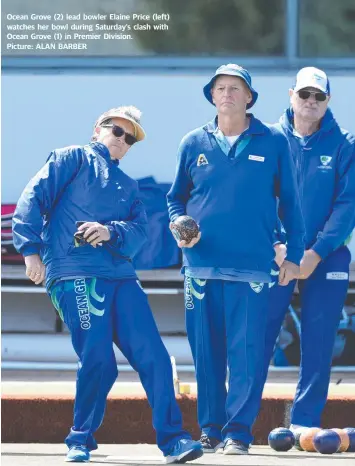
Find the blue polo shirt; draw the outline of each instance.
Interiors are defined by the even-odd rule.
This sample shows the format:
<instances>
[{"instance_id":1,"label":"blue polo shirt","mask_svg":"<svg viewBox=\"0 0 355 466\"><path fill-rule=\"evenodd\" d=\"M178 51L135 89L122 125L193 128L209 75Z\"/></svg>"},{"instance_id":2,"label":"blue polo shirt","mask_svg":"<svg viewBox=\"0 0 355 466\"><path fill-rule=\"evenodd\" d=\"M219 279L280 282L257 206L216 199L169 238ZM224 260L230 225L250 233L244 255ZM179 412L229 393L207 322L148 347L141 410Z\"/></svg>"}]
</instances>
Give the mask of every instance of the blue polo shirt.
<instances>
[{"instance_id":1,"label":"blue polo shirt","mask_svg":"<svg viewBox=\"0 0 355 466\"><path fill-rule=\"evenodd\" d=\"M284 135L274 127L266 125L249 113L250 124L227 153L216 136L217 119L193 131L185 136L179 148L176 178L167 196L170 219L174 221L179 215L191 215L199 224L202 235L201 240L192 248L183 248L183 264L185 273L196 278L220 278L229 280L262 281L270 281L271 264L275 254L273 247L273 236L277 218L276 213L276 201L280 198L280 207L285 213L284 225L288 241L287 260L299 264L303 254L303 244L304 228L297 190L293 163L288 142Z\"/></svg>"}]
</instances>

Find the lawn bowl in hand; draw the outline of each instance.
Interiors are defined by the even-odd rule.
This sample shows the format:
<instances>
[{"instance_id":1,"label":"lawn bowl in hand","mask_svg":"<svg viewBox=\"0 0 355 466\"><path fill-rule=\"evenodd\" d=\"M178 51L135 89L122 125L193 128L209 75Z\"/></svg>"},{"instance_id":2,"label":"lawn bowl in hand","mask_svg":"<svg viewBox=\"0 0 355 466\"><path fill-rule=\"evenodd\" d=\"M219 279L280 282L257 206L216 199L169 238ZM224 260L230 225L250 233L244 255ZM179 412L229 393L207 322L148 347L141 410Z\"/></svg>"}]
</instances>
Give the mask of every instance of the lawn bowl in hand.
<instances>
[{"instance_id":1,"label":"lawn bowl in hand","mask_svg":"<svg viewBox=\"0 0 355 466\"><path fill-rule=\"evenodd\" d=\"M199 232L199 228L197 224L193 218L189 216L185 215L177 218L171 225L171 229L174 236L177 241L185 241L188 245L192 239L197 237Z\"/></svg>"}]
</instances>

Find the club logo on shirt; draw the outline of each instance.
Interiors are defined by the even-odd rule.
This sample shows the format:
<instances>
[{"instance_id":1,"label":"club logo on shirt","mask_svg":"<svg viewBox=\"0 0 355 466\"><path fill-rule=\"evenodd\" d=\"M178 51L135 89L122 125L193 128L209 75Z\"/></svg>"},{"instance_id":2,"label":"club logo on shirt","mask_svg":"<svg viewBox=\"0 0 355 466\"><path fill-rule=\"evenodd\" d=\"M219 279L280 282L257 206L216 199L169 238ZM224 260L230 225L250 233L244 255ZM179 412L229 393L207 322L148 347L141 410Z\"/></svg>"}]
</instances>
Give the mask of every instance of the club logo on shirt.
<instances>
[{"instance_id":1,"label":"club logo on shirt","mask_svg":"<svg viewBox=\"0 0 355 466\"><path fill-rule=\"evenodd\" d=\"M325 170L331 170L333 166L329 165L332 159L332 157L330 156L323 155L319 157L322 165L319 165L318 168L324 171Z\"/></svg>"},{"instance_id":2,"label":"club logo on shirt","mask_svg":"<svg viewBox=\"0 0 355 466\"><path fill-rule=\"evenodd\" d=\"M200 154L198 157L197 164L197 166L207 165L208 163L208 161L205 155L204 154Z\"/></svg>"},{"instance_id":3,"label":"club logo on shirt","mask_svg":"<svg viewBox=\"0 0 355 466\"><path fill-rule=\"evenodd\" d=\"M260 282L250 282L250 286L254 292L259 293L261 292L264 286L264 283Z\"/></svg>"},{"instance_id":4,"label":"club logo on shirt","mask_svg":"<svg viewBox=\"0 0 355 466\"><path fill-rule=\"evenodd\" d=\"M254 161L260 162L264 162L265 161L265 157L260 156L256 155L249 155L248 159Z\"/></svg>"},{"instance_id":5,"label":"club logo on shirt","mask_svg":"<svg viewBox=\"0 0 355 466\"><path fill-rule=\"evenodd\" d=\"M323 166L327 166L330 162L332 159L332 157L323 155L319 157L321 158L320 159Z\"/></svg>"}]
</instances>

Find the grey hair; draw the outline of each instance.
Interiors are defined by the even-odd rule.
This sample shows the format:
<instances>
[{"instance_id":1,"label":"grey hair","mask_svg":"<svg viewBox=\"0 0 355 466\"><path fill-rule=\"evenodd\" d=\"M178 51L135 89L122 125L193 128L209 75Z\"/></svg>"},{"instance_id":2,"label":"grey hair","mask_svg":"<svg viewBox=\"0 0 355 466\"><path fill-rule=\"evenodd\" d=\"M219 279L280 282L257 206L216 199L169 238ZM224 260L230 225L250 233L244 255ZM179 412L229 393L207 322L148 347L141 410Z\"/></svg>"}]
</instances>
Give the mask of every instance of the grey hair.
<instances>
[{"instance_id":1,"label":"grey hair","mask_svg":"<svg viewBox=\"0 0 355 466\"><path fill-rule=\"evenodd\" d=\"M112 117L105 118L106 115L111 115L115 113L119 113L126 116L131 119L140 124L140 120L142 113L139 109L134 106L123 106L119 107L113 108L101 114L95 123L93 133L91 138L92 142L97 140L97 134L95 130L99 126L106 125L112 123Z\"/></svg>"}]
</instances>

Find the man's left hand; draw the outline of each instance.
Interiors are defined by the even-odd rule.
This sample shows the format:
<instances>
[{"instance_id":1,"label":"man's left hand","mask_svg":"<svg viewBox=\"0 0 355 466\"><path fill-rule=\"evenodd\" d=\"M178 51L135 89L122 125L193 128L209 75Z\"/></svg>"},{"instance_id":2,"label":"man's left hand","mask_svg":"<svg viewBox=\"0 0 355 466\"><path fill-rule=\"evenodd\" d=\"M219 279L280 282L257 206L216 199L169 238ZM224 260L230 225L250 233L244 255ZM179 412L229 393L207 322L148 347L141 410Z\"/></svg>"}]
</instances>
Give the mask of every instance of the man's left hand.
<instances>
[{"instance_id":1,"label":"man's left hand","mask_svg":"<svg viewBox=\"0 0 355 466\"><path fill-rule=\"evenodd\" d=\"M311 250L306 250L300 264L300 274L298 278L303 279L307 279L314 271L321 260L321 258L314 250L310 249Z\"/></svg>"},{"instance_id":2,"label":"man's left hand","mask_svg":"<svg viewBox=\"0 0 355 466\"><path fill-rule=\"evenodd\" d=\"M106 226L101 224L97 222L87 222L78 227L78 232L84 231L83 238L92 246L96 248L97 245L101 245L100 243L110 240L110 231Z\"/></svg>"}]
</instances>

